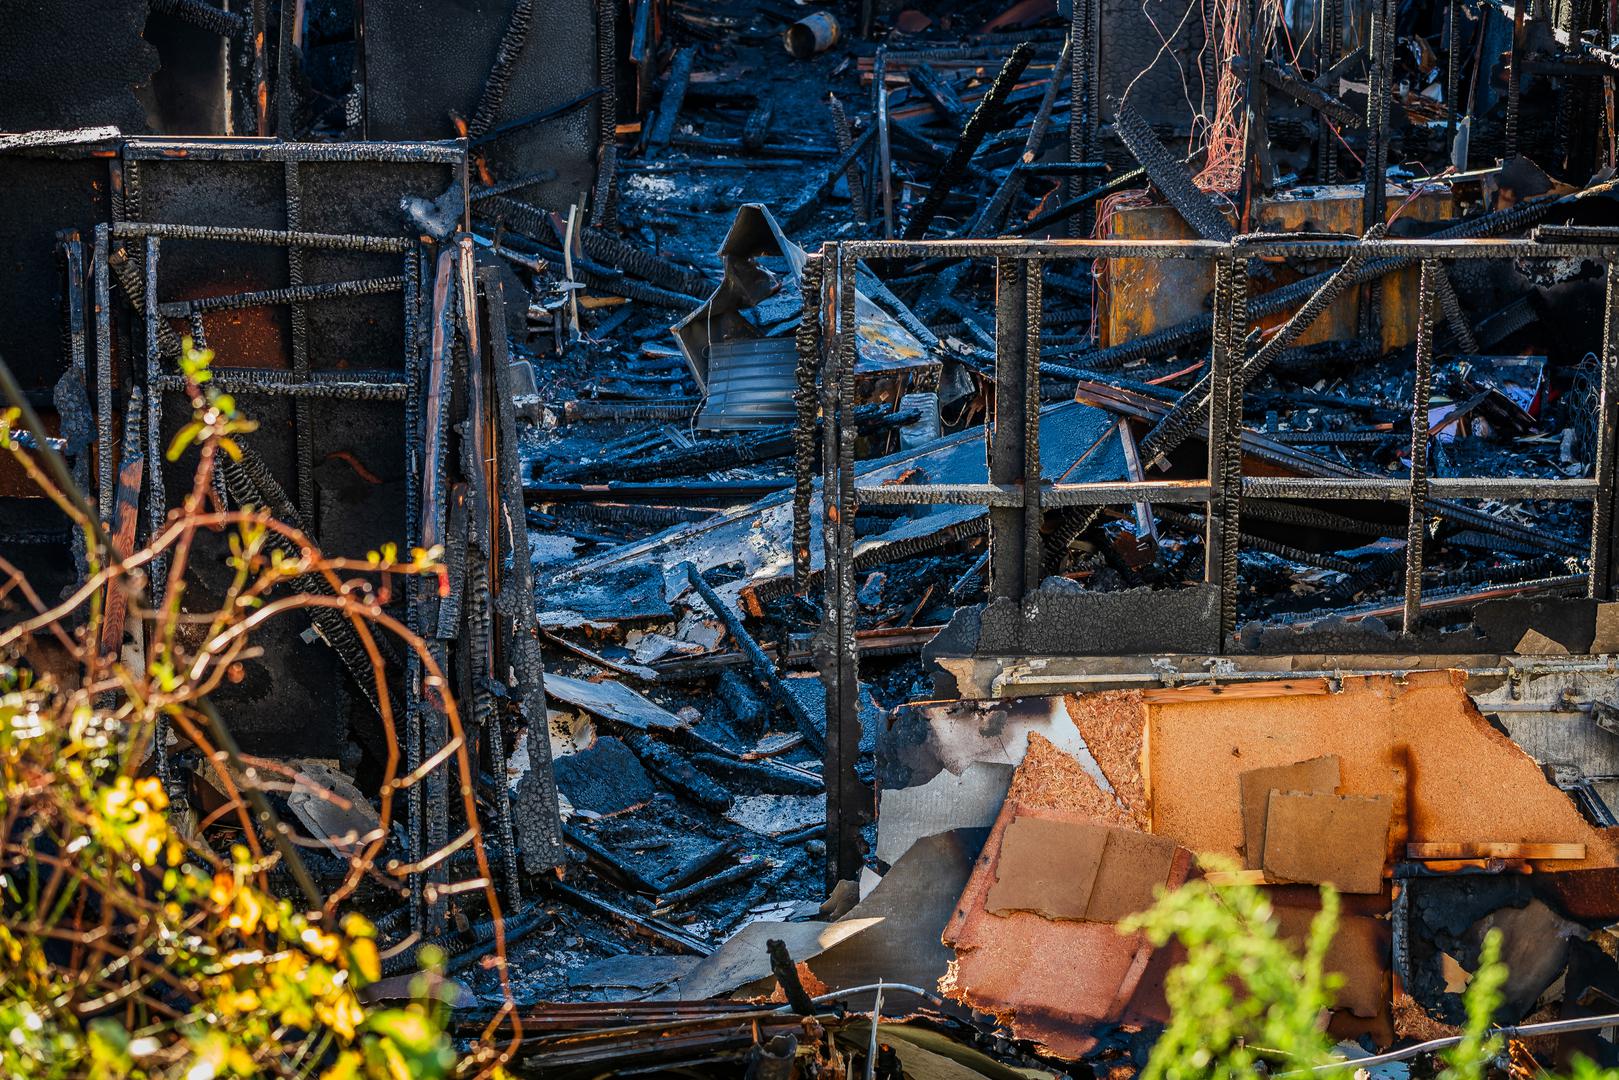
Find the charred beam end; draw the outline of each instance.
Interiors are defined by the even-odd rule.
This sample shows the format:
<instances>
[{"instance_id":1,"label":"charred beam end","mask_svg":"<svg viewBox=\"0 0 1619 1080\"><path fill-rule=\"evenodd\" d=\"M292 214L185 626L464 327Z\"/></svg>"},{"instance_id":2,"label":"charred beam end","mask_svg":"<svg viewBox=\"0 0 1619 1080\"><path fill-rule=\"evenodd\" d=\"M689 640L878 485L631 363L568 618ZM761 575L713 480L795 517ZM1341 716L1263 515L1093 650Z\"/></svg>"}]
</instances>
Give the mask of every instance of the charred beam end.
<instances>
[{"instance_id":1,"label":"charred beam end","mask_svg":"<svg viewBox=\"0 0 1619 1080\"><path fill-rule=\"evenodd\" d=\"M807 216L817 208L835 184L839 176L846 175L860 155L866 151L876 134L876 126L870 126L854 139L853 143L831 163L819 182L788 205L782 216L782 227L789 232L802 225Z\"/></svg>"},{"instance_id":2,"label":"charred beam end","mask_svg":"<svg viewBox=\"0 0 1619 1080\"><path fill-rule=\"evenodd\" d=\"M923 201L907 224L903 234L906 240L916 240L925 236L928 227L946 198L960 179L984 139L999 122L1007 99L1034 55L1035 47L1031 42L1024 42L1015 48L964 127L955 147L939 172Z\"/></svg>"},{"instance_id":3,"label":"charred beam end","mask_svg":"<svg viewBox=\"0 0 1619 1080\"><path fill-rule=\"evenodd\" d=\"M592 228L581 231L581 246L592 258L675 293L696 296L706 295L713 288L712 283L700 273L683 268L649 253L605 232Z\"/></svg>"},{"instance_id":4,"label":"charred beam end","mask_svg":"<svg viewBox=\"0 0 1619 1080\"><path fill-rule=\"evenodd\" d=\"M1146 169L1138 168L1124 173L1096 189L1086 192L1043 213L1010 231L1009 235L1019 236L1037 232L1049 226L1070 218L1097 200L1126 189L1146 179Z\"/></svg>"},{"instance_id":5,"label":"charred beam end","mask_svg":"<svg viewBox=\"0 0 1619 1080\"><path fill-rule=\"evenodd\" d=\"M654 124L648 138L647 151L649 156L655 157L659 151L669 144L691 77L696 55L696 47L686 46L677 51L672 61Z\"/></svg>"},{"instance_id":6,"label":"charred beam end","mask_svg":"<svg viewBox=\"0 0 1619 1080\"><path fill-rule=\"evenodd\" d=\"M784 991L788 1004L797 1015L808 1016L815 1014L814 1003L804 988L798 974L797 969L783 940L771 939L766 942L770 958L772 971Z\"/></svg>"},{"instance_id":7,"label":"charred beam end","mask_svg":"<svg viewBox=\"0 0 1619 1080\"><path fill-rule=\"evenodd\" d=\"M244 35L249 27L249 20L244 15L225 11L201 0L151 0L150 9L154 13L172 16L205 31L227 38L233 38Z\"/></svg>"},{"instance_id":8,"label":"charred beam end","mask_svg":"<svg viewBox=\"0 0 1619 1080\"><path fill-rule=\"evenodd\" d=\"M1201 238L1227 243L1233 238L1233 229L1203 191L1197 187L1189 170L1166 149L1145 119L1125 100L1116 104L1117 132L1153 183Z\"/></svg>"},{"instance_id":9,"label":"charred beam end","mask_svg":"<svg viewBox=\"0 0 1619 1080\"><path fill-rule=\"evenodd\" d=\"M112 249L107 258L107 264L112 278L124 295L132 310L141 318L145 318L145 289L141 275L129 253L123 247ZM156 327L158 351L163 356L177 356L182 346L179 337L165 320L157 320Z\"/></svg>"},{"instance_id":10,"label":"charred beam end","mask_svg":"<svg viewBox=\"0 0 1619 1080\"><path fill-rule=\"evenodd\" d=\"M1313 110L1340 127L1357 128L1364 127L1365 117L1342 100L1325 89L1305 81L1274 62L1266 60L1258 72L1265 84ZM1237 56L1230 61L1235 72L1240 75L1247 69L1243 57Z\"/></svg>"},{"instance_id":11,"label":"charred beam end","mask_svg":"<svg viewBox=\"0 0 1619 1080\"><path fill-rule=\"evenodd\" d=\"M1063 84L1062 73L1068 65L1071 42L1065 40L1052 74L1035 116L1028 128L1023 152L1017 164L1009 170L976 218L966 228L964 235L970 236L983 235L987 232L998 232L1002 229L1014 195L1025 177L1021 167L1037 158L1043 145L1060 88Z\"/></svg>"},{"instance_id":12,"label":"charred beam end","mask_svg":"<svg viewBox=\"0 0 1619 1080\"><path fill-rule=\"evenodd\" d=\"M506 30L499 45L473 116L469 122L467 134L474 139L486 134L502 111L516 64L525 46L533 14L533 0L517 0L511 12Z\"/></svg>"},{"instance_id":13,"label":"charred beam end","mask_svg":"<svg viewBox=\"0 0 1619 1080\"><path fill-rule=\"evenodd\" d=\"M841 101L834 95L829 95L828 102L833 121L836 144L839 156L849 154L855 142L852 126ZM865 185L857 162L852 156L844 173L856 219L863 224L867 220Z\"/></svg>"},{"instance_id":14,"label":"charred beam end","mask_svg":"<svg viewBox=\"0 0 1619 1080\"><path fill-rule=\"evenodd\" d=\"M708 584L694 564L687 562L682 565L687 579L709 607L725 624L740 649L747 657L756 677L770 690L772 696L787 709L806 740L817 753L825 753L825 735L795 696L787 690L774 665L743 625L740 615Z\"/></svg>"},{"instance_id":15,"label":"charred beam end","mask_svg":"<svg viewBox=\"0 0 1619 1080\"><path fill-rule=\"evenodd\" d=\"M907 75L910 82L944 117L959 124L967 114L966 108L954 88L937 69L924 60L908 65Z\"/></svg>"}]
</instances>

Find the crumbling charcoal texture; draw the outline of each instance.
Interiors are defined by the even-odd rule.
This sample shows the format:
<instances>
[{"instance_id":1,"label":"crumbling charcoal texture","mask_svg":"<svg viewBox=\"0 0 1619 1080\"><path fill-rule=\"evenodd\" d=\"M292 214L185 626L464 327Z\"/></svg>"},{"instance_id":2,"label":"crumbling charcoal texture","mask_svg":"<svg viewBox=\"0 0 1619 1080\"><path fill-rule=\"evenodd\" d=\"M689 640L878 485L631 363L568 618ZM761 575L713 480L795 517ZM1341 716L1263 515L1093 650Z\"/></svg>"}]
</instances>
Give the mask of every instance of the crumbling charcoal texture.
<instances>
[{"instance_id":1,"label":"crumbling charcoal texture","mask_svg":"<svg viewBox=\"0 0 1619 1080\"><path fill-rule=\"evenodd\" d=\"M26 390L47 391L67 369L71 361L63 335L54 331L66 318L63 255L58 246L58 234L66 230L76 231L87 252L97 224L111 215L111 171L106 153L111 142L101 140L65 145L27 145L0 151L0 242L7 286L0 290L0 352Z\"/></svg>"},{"instance_id":2,"label":"crumbling charcoal texture","mask_svg":"<svg viewBox=\"0 0 1619 1080\"><path fill-rule=\"evenodd\" d=\"M1024 606L1015 601L995 601L982 608L962 609L926 650L929 657L964 655L1002 656L1015 655L1100 656L1163 652L1212 653L1220 649L1218 590L1206 585L1159 591L1141 589L1112 592L1087 592L1078 586L1064 587L1048 582L1028 595Z\"/></svg>"},{"instance_id":3,"label":"crumbling charcoal texture","mask_svg":"<svg viewBox=\"0 0 1619 1080\"><path fill-rule=\"evenodd\" d=\"M596 4L589 2L535 5L504 0L454 0L449 5L428 0L402 0L364 6L364 132L368 138L402 140L455 138L458 133L450 117L468 118L490 134L500 126L563 104L599 85ZM493 139L480 149L498 180L512 180L548 171L554 176L533 188L529 198L547 209L562 209L594 187L601 112L611 104L598 97L555 118Z\"/></svg>"},{"instance_id":4,"label":"crumbling charcoal texture","mask_svg":"<svg viewBox=\"0 0 1619 1080\"><path fill-rule=\"evenodd\" d=\"M157 52L142 36L148 13L147 0L106 0L89 13L79 5L8 0L0 3L0 80L6 91L0 95L0 132L111 126L128 135L149 131L147 116L136 91L146 88L158 66Z\"/></svg>"}]
</instances>

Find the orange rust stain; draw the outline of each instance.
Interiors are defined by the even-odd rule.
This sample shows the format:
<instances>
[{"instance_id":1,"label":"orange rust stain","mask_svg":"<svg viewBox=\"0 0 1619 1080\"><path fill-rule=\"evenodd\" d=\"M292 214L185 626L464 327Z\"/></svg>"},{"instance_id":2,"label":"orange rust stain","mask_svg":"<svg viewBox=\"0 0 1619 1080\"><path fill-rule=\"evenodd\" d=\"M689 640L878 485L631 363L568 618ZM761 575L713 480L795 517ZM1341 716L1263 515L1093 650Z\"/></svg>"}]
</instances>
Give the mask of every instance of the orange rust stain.
<instances>
[{"instance_id":1,"label":"orange rust stain","mask_svg":"<svg viewBox=\"0 0 1619 1080\"><path fill-rule=\"evenodd\" d=\"M381 479L367 469L350 451L336 451L326 455L325 460L339 460L350 466L356 474L369 484L378 485L382 483Z\"/></svg>"}]
</instances>

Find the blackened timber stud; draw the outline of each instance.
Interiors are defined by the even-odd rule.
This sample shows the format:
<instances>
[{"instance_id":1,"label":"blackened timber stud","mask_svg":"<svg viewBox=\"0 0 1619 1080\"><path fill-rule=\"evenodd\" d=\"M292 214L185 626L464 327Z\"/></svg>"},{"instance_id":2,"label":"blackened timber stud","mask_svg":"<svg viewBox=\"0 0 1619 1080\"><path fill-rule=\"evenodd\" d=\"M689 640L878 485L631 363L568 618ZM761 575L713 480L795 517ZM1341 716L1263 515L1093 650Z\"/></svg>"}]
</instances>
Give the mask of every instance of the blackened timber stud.
<instances>
[{"instance_id":1,"label":"blackened timber stud","mask_svg":"<svg viewBox=\"0 0 1619 1080\"><path fill-rule=\"evenodd\" d=\"M1403 632L1408 635L1415 632L1420 618L1424 548L1427 524L1429 405L1433 383L1434 327L1438 289L1437 278L1443 269L1431 261L1424 261L1421 266L1410 448L1410 497L1405 565Z\"/></svg>"},{"instance_id":2,"label":"blackened timber stud","mask_svg":"<svg viewBox=\"0 0 1619 1080\"><path fill-rule=\"evenodd\" d=\"M969 163L993 125L998 123L1006 101L1035 52L1033 43L1025 42L1015 48L970 117L949 157L941 168L922 202L907 223L903 233L905 240L921 239L947 196L964 173Z\"/></svg>"},{"instance_id":3,"label":"blackened timber stud","mask_svg":"<svg viewBox=\"0 0 1619 1080\"><path fill-rule=\"evenodd\" d=\"M809 514L813 490L814 455L816 444L815 416L817 407L816 374L821 365L823 268L828 259L824 253L808 256L801 274L803 306L796 337L797 355L794 398L797 416L794 432L795 467L794 474L793 575L796 589L801 591L807 587L811 566L811 526Z\"/></svg>"},{"instance_id":4,"label":"blackened timber stud","mask_svg":"<svg viewBox=\"0 0 1619 1080\"><path fill-rule=\"evenodd\" d=\"M1592 512L1591 550L1588 595L1595 600L1612 599L1613 514L1616 432L1619 428L1619 352L1619 285L1613 261L1604 264L1605 286L1605 312L1596 424L1598 434L1593 472L1597 490Z\"/></svg>"}]
</instances>

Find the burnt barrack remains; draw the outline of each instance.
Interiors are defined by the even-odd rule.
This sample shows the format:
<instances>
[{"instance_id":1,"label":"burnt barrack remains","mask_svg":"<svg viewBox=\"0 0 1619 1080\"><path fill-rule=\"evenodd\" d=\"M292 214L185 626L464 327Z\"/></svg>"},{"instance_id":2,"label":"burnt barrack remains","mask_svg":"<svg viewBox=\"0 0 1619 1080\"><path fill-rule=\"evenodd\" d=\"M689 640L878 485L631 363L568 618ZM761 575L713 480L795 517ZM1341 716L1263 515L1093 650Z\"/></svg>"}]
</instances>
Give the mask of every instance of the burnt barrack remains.
<instances>
[{"instance_id":1,"label":"burnt barrack remains","mask_svg":"<svg viewBox=\"0 0 1619 1080\"><path fill-rule=\"evenodd\" d=\"M428 642L466 716L466 736L484 773L477 805L511 911L521 910L527 876L554 865L561 853L517 459L502 280L461 232L437 242L421 238L400 202L465 191L466 143L287 144L271 140L66 140L30 150L49 166L85 162L100 175L89 188L114 192L109 214L64 237L59 253L69 264L65 369L51 389L68 455L124 551L157 535L191 485L191 458L165 454L191 412L178 355L182 335L216 352L215 382L257 420L258 430L240 437L241 457L222 459L213 482L223 505L262 508L329 551L360 556L383 547L443 549L448 587L414 581L393 600L391 614ZM345 618L315 606L305 628L270 623L254 656L213 696L244 753L338 762L361 793L374 792L395 745L407 773L427 765L425 780L408 788L399 862L430 866L410 889L410 929L431 937L446 931L446 886L464 876L453 861L428 859L467 828L444 750L453 736L415 658L380 641L390 700L379 701L370 658ZM217 604L228 584L226 538L205 532L199 536L182 607ZM157 767L178 803L208 799L202 770L157 739ZM110 628L107 647L142 648L137 625ZM151 574L153 602L162 603L167 578L161 564ZM291 579L290 591L325 591L323 579ZM62 166L67 190L85 186L76 170ZM49 386L48 364L28 383Z\"/></svg>"},{"instance_id":2,"label":"burnt barrack remains","mask_svg":"<svg viewBox=\"0 0 1619 1080\"><path fill-rule=\"evenodd\" d=\"M105 46L105 71L60 64L61 98L0 101L0 124L61 128L0 137L0 232L16 268L0 300L0 346L118 545L161 531L190 479L164 452L188 418L181 339L215 350L214 378L259 424L214 479L223 506L261 506L339 555L400 546L442 549L445 579L397 591L388 612L430 643L475 749L474 798L507 921L472 903L461 786L442 753L458 737L413 658L386 654L387 693L376 694L364 645L335 617L273 632L216 700L244 753L282 758L368 809L390 752L417 771L387 851L418 871L386 929L389 973L412 970L422 941L448 947L452 972L488 1003L497 937L509 944L526 1068L546 1076L745 1065L753 1076L869 1075L1134 1073L1166 1012L1167 952L1116 930L1121 919L1198 875L1264 888L1285 937L1302 937L1327 882L1344 895L1329 968L1346 976L1329 1030L1384 1047L1459 1019L1457 987L1494 927L1519 956L1506 1012L1597 1030L1619 990L1619 706L1615 456L1619 451L1619 195L1612 123L1619 45L1590 5L1183 0L787 6L766 1L575 3L117 2L87 34ZM0 461L0 555L57 591L84 573L67 521L44 511ZM174 799L205 810L217 794L178 739L156 755ZM183 599L201 609L221 592L222 539L205 536ZM344 819L287 798L316 866ZM463 1002L455 1026L473 1040L495 1014ZM1611 1042L1583 1034L1559 1044L1619 1064Z\"/></svg>"}]
</instances>

